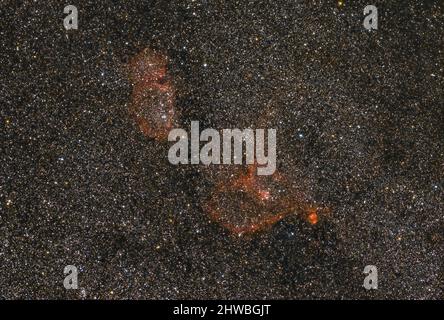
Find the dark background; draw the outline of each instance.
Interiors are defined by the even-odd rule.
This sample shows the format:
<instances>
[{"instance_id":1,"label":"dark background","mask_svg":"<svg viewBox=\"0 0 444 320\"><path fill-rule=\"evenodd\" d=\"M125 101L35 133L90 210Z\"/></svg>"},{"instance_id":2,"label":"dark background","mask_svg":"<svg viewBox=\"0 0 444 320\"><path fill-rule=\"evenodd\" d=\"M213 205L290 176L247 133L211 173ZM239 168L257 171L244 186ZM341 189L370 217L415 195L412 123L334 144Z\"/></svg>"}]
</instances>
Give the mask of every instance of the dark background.
<instances>
[{"instance_id":1,"label":"dark background","mask_svg":"<svg viewBox=\"0 0 444 320\"><path fill-rule=\"evenodd\" d=\"M173 299L338 298L443 298L444 170L443 42L444 24L442 1L373 1L379 10L379 31L368 32L362 27L364 2L355 1L341 5L334 1L0 1L0 135L0 298L101 298ZM182 126L199 119L202 125L217 127L250 123L272 102L286 136L279 139L278 150L296 161L293 170L282 157L282 167L302 175L310 182L307 191L314 200L331 208L332 214L313 226L294 215L249 238L234 237L206 216L200 204L213 182L201 169L191 166L174 167L167 162L168 146L143 136L128 114L131 87L124 67L130 58L147 47L165 51L170 59L169 71L175 80ZM379 272L379 290L368 292L362 287L364 265L377 265ZM70 3L79 9L79 29L66 31L63 26L63 8ZM71 264L79 267L79 290L65 291L63 268Z\"/></svg>"}]
</instances>

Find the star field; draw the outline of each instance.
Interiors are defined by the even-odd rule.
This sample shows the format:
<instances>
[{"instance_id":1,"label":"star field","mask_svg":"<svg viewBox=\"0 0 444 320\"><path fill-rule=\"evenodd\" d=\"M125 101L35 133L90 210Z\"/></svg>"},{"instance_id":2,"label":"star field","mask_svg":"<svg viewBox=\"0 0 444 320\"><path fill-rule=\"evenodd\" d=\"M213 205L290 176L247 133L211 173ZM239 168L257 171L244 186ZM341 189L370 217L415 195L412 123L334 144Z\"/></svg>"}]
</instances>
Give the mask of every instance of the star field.
<instances>
[{"instance_id":1,"label":"star field","mask_svg":"<svg viewBox=\"0 0 444 320\"><path fill-rule=\"evenodd\" d=\"M0 1L0 97L2 104L0 111L0 298L8 299L236 299L443 299L444 261L444 22L442 1L373 1L379 12L379 30L367 31L363 26L363 9L368 3L360 1L224 1L220 0L168 1L71 1L79 10L79 30L64 30L64 4L57 1ZM143 133L130 111L137 99L137 86L131 78L131 60L147 48L163 53L168 61L168 92L174 92L175 125L187 129L193 119L208 128L241 128L259 126L277 128L277 171L285 177L285 184L243 179L242 191L261 195L261 202L279 192L277 207L286 214L252 234L240 235L213 218L209 212L224 212L221 221L237 221L242 213L235 198L216 193L233 187L234 168L215 169L197 165L171 165L167 158L169 143ZM63 267L74 264L79 270L79 290L65 290ZM363 287L365 265L378 267L379 289L367 291ZM275 217L256 209L252 204L253 222ZM315 217L312 208L322 208ZM162 87L158 82L149 89Z\"/></svg>"}]
</instances>

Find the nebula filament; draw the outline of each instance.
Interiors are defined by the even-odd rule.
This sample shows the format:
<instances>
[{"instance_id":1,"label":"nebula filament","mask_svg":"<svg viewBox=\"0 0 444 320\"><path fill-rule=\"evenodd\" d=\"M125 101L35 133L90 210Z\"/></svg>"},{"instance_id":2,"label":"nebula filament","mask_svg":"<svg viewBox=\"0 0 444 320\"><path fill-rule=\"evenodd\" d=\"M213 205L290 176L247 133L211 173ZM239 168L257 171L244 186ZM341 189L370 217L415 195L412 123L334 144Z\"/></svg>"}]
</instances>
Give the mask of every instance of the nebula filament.
<instances>
[{"instance_id":1,"label":"nebula filament","mask_svg":"<svg viewBox=\"0 0 444 320\"><path fill-rule=\"evenodd\" d=\"M175 110L175 89L171 80L167 73L167 66L168 60L166 56L151 49L147 48L134 57L129 64L129 76L133 85L133 89L129 106L129 112L133 117L138 125L141 132L148 137L161 141L166 140L169 132L174 125L177 117Z\"/></svg>"}]
</instances>

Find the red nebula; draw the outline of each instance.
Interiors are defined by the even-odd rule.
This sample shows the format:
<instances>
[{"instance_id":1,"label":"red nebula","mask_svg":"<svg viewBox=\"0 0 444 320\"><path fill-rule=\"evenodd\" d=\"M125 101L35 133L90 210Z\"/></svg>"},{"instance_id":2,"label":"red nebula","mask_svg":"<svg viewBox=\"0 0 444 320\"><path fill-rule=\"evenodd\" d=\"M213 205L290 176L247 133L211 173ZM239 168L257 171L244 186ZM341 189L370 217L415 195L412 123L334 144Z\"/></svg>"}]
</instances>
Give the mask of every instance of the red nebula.
<instances>
[{"instance_id":1,"label":"red nebula","mask_svg":"<svg viewBox=\"0 0 444 320\"><path fill-rule=\"evenodd\" d=\"M317 224L319 220L318 213L317 215L316 209L311 209L308 211L307 220L308 222L313 225Z\"/></svg>"},{"instance_id":2,"label":"red nebula","mask_svg":"<svg viewBox=\"0 0 444 320\"><path fill-rule=\"evenodd\" d=\"M230 232L236 235L247 235L267 228L289 215L294 214L302 215L312 226L318 222L318 214L324 209L311 207L305 200L304 195L301 191L296 189L283 175L277 172L269 176L261 176L257 175L257 165L249 165L233 175L224 175L216 185L209 197L204 203L203 207L211 219L219 223Z\"/></svg>"},{"instance_id":3,"label":"red nebula","mask_svg":"<svg viewBox=\"0 0 444 320\"><path fill-rule=\"evenodd\" d=\"M147 48L131 59L129 63L129 78L133 85L133 90L131 96L129 107L129 113L135 120L143 134L151 138L161 141L166 140L170 131L175 124L177 117L174 106L175 104L175 91L173 83L167 73L167 68L168 60L166 56L155 51Z\"/></svg>"}]
</instances>

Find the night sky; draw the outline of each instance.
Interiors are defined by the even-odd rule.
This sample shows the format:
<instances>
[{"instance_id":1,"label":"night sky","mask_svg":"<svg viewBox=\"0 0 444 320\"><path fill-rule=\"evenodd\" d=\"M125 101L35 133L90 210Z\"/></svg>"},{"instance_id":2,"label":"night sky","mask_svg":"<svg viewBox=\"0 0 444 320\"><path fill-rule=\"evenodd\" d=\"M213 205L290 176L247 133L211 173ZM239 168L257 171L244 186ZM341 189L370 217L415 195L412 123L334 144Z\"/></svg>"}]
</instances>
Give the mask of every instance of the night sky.
<instances>
[{"instance_id":1,"label":"night sky","mask_svg":"<svg viewBox=\"0 0 444 320\"><path fill-rule=\"evenodd\" d=\"M32 1L0 0L0 165L0 299L347 299L444 299L444 1L399 0L374 2L313 0L225 1L220 0L126 1ZM162 114L157 104L163 100L175 117L170 126L188 129L192 120L199 121L202 128L277 128L277 178L253 176L246 166L170 165L167 156L172 143L165 140L163 128L146 129ZM148 83L137 78L138 58L156 62L161 75ZM376 4L379 14L379 30L367 31L363 26L365 5ZM70 3L79 9L79 30L65 30L63 8ZM376 265L379 273L379 289L367 291L363 286L365 265ZM65 265L75 265L79 271L79 290L66 290L63 285ZM253 226L249 232L242 223Z\"/></svg>"}]
</instances>

